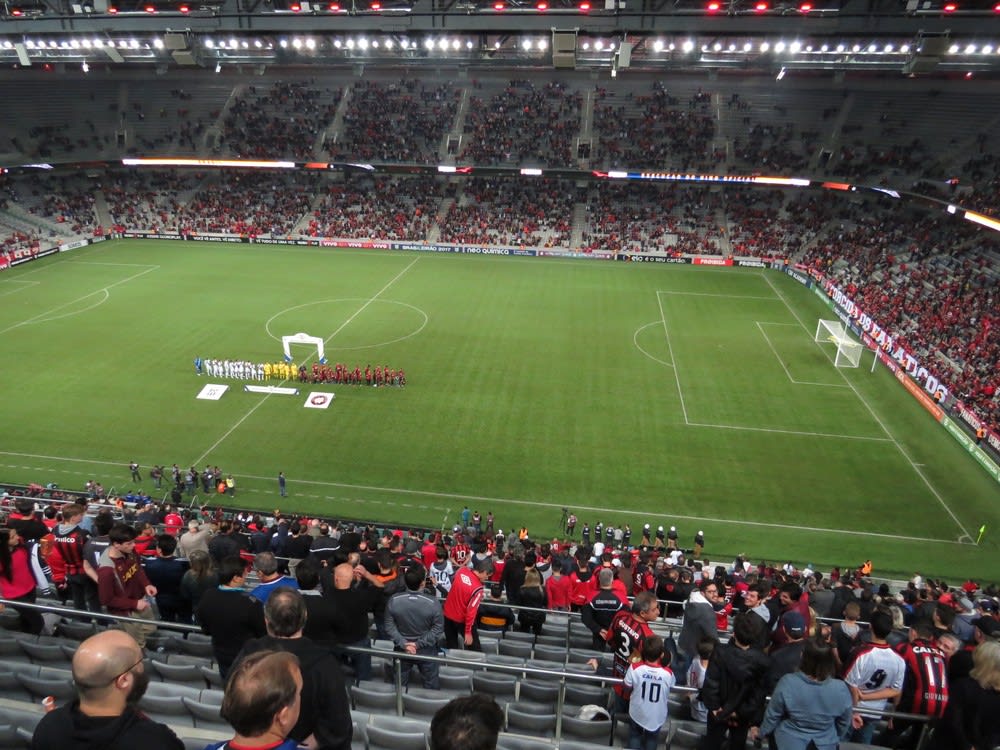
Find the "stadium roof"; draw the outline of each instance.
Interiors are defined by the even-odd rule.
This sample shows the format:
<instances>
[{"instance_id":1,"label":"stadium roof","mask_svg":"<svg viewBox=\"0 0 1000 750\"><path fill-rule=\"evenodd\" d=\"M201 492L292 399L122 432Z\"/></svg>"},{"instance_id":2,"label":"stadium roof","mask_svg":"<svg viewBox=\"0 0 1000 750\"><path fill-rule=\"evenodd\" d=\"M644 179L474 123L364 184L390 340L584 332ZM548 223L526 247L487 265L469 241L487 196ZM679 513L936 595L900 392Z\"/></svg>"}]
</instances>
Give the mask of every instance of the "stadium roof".
<instances>
[{"instance_id":1,"label":"stadium roof","mask_svg":"<svg viewBox=\"0 0 1000 750\"><path fill-rule=\"evenodd\" d=\"M618 72L629 67L662 69L876 71L904 74L949 73L991 73L1000 69L1000 0L573 0L80 0L1 0L0 9L0 64L19 65L85 63L197 66L301 64L324 65L396 64L417 65L572 67Z\"/></svg>"}]
</instances>

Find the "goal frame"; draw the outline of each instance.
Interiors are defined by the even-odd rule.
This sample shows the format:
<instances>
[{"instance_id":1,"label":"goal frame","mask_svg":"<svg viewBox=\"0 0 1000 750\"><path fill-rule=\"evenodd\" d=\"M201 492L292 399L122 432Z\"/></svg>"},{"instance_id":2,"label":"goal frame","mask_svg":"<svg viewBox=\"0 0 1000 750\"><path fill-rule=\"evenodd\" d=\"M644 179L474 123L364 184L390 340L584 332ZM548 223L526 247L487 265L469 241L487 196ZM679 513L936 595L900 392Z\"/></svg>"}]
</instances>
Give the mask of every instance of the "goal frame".
<instances>
[{"instance_id":1,"label":"goal frame","mask_svg":"<svg viewBox=\"0 0 1000 750\"><path fill-rule=\"evenodd\" d=\"M831 320L819 319L813 341L820 344L827 343L836 343L837 349L834 361L834 366L840 368L859 368L864 346L860 343L855 341L850 337L844 324L839 320Z\"/></svg>"},{"instance_id":2,"label":"goal frame","mask_svg":"<svg viewBox=\"0 0 1000 750\"><path fill-rule=\"evenodd\" d=\"M314 345L316 348L319 364L326 364L327 360L325 356L325 342L323 338L310 335L304 332L300 332L295 334L282 336L282 343L285 361L289 363L293 361L291 350L291 345Z\"/></svg>"}]
</instances>

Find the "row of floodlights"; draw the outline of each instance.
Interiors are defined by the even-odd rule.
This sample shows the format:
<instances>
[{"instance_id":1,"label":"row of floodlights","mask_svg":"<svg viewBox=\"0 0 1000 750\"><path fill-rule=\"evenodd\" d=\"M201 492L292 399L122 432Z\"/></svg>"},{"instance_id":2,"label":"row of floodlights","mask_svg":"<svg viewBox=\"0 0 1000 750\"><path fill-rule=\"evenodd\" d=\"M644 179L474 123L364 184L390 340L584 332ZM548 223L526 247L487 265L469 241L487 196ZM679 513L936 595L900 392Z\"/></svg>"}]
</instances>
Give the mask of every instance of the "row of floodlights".
<instances>
[{"instance_id":1,"label":"row of floodlights","mask_svg":"<svg viewBox=\"0 0 1000 750\"><path fill-rule=\"evenodd\" d=\"M845 43L820 45L795 41L725 43L717 42L700 46L701 53L766 53L785 54L910 54L911 45ZM455 38L427 38L420 42L404 39L371 39L361 37L333 40L329 45L336 50L404 50L451 51L472 50L477 46L471 39L463 41ZM24 40L25 48L29 50L85 50L107 48L123 50L164 49L164 41L157 37L150 43L132 39L73 38L66 40ZM274 43L263 40L220 40L204 39L203 44L206 49L235 50L274 50ZM1000 54L1000 44L987 43L982 45L952 43L947 52L952 55ZM679 43L656 40L652 43L652 50L657 53L680 51L689 54L699 48L694 40L688 39ZM322 43L311 37L294 37L277 41L280 48L312 51L320 48ZM616 49L616 41L584 40L580 44L581 51L612 52ZM526 52L548 50L548 42L545 38L527 39L520 41L520 48ZM13 50L16 43L8 39L0 42L0 49ZM496 40L491 47L499 50L503 44Z\"/></svg>"}]
</instances>

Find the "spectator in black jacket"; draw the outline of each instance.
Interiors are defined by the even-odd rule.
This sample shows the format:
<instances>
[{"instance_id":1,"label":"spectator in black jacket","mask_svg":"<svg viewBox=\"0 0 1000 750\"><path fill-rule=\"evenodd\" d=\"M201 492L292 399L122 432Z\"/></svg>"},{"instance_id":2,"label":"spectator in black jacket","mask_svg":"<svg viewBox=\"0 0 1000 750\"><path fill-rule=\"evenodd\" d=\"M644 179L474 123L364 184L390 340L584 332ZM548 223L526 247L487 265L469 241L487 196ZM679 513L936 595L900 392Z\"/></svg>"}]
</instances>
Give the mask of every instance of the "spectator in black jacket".
<instances>
[{"instance_id":1,"label":"spectator in black jacket","mask_svg":"<svg viewBox=\"0 0 1000 750\"><path fill-rule=\"evenodd\" d=\"M701 750L719 750L728 736L729 747L740 748L745 746L748 732L756 736L756 731L762 721L766 705L766 679L770 661L764 653L751 645L758 640L759 618L743 612L735 619L732 638L729 643L715 649L710 660L700 698L708 710L707 730Z\"/></svg>"},{"instance_id":2,"label":"spectator in black jacket","mask_svg":"<svg viewBox=\"0 0 1000 750\"><path fill-rule=\"evenodd\" d=\"M625 605L612 590L615 574L612 568L604 568L598 572L598 592L581 610L581 618L584 625L592 632L594 650L605 651L607 644L607 632L616 613Z\"/></svg>"},{"instance_id":3,"label":"spectator in black jacket","mask_svg":"<svg viewBox=\"0 0 1000 750\"><path fill-rule=\"evenodd\" d=\"M243 561L237 556L224 558L218 569L219 587L204 591L197 607L196 614L203 631L211 636L213 648L221 677L225 680L231 667L245 642L266 634L263 609L260 601L250 596L245 590L245 570Z\"/></svg>"},{"instance_id":4,"label":"spectator in black jacket","mask_svg":"<svg viewBox=\"0 0 1000 750\"><path fill-rule=\"evenodd\" d=\"M299 742L325 750L350 750L352 735L352 724L342 669L331 652L303 636L307 615L305 602L300 592L288 587L280 587L270 595L265 606L266 636L247 642L237 660L256 651L276 650L290 652L297 657L301 668L303 683L299 718L287 736Z\"/></svg>"}]
</instances>

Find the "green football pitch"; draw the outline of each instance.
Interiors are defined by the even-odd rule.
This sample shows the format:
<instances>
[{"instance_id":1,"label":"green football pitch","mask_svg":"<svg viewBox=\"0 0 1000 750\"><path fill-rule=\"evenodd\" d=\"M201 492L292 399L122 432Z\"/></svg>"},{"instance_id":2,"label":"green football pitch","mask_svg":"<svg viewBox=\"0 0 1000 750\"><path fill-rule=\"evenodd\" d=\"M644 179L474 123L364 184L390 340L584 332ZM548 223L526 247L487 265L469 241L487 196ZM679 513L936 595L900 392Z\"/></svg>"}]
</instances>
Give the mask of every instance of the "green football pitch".
<instances>
[{"instance_id":1,"label":"green football pitch","mask_svg":"<svg viewBox=\"0 0 1000 750\"><path fill-rule=\"evenodd\" d=\"M833 367L834 346L813 343L817 319L832 316L812 292L775 271L266 246L121 240L92 246L9 270L0 277L0 350L4 355L0 476L9 481L50 481L75 489L91 478L120 490L132 486L126 464L217 465L236 476L238 505L437 527L454 524L463 506L494 513L500 528L525 525L537 536L554 536L564 506L589 523L631 524L676 525L686 547L704 529L710 560L745 553L756 559L852 567L871 557L878 573L997 577L995 533L1000 530L997 487L882 367L872 372L869 352L857 370ZM243 383L196 375L194 357L274 362L282 357L281 336L301 332L326 339L328 361L406 369L406 388L302 384L299 396L243 392ZM204 385L229 382L230 388L218 402L195 399ZM302 408L311 391L336 393L328 410ZM316 349L295 348L296 361L312 364ZM289 497L278 498L277 472L288 476ZM973 544L982 523L989 527L981 546Z\"/></svg>"}]
</instances>

